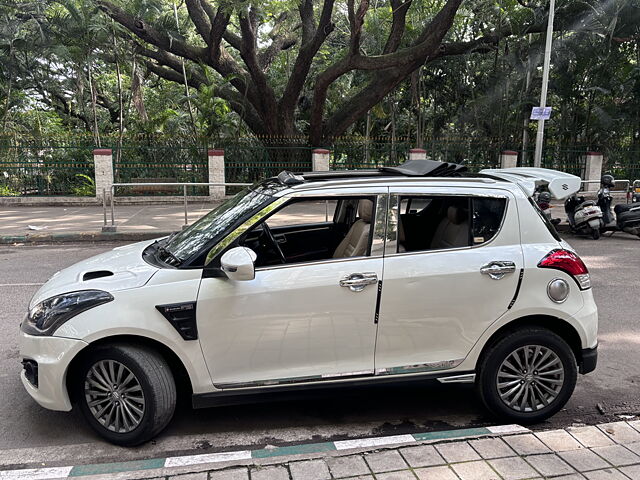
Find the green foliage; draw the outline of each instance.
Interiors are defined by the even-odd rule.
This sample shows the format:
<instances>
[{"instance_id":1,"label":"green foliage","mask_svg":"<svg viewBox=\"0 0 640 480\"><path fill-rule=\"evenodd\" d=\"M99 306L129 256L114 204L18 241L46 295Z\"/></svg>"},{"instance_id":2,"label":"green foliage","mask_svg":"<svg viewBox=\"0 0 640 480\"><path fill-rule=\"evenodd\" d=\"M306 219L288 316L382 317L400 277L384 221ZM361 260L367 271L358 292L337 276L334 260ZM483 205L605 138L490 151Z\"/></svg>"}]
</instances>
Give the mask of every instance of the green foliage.
<instances>
[{"instance_id":1,"label":"green foliage","mask_svg":"<svg viewBox=\"0 0 640 480\"><path fill-rule=\"evenodd\" d=\"M20 192L8 186L4 185L0 185L0 197L6 197L19 196Z\"/></svg>"},{"instance_id":2,"label":"green foliage","mask_svg":"<svg viewBox=\"0 0 640 480\"><path fill-rule=\"evenodd\" d=\"M93 178L87 175L83 174L76 174L75 177L81 180L81 184L71 187L72 194L76 196L96 196L95 187L95 182Z\"/></svg>"}]
</instances>

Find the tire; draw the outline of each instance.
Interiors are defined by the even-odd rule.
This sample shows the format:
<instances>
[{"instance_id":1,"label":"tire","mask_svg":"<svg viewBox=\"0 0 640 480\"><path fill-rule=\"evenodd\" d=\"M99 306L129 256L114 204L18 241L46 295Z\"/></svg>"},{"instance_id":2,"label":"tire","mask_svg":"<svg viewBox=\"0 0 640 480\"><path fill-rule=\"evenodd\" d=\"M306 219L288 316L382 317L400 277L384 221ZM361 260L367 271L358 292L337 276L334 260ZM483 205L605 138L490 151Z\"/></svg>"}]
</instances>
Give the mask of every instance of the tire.
<instances>
[{"instance_id":1,"label":"tire","mask_svg":"<svg viewBox=\"0 0 640 480\"><path fill-rule=\"evenodd\" d=\"M599 229L592 229L591 236L593 240L597 240L600 238L601 234L601 233Z\"/></svg>"},{"instance_id":2,"label":"tire","mask_svg":"<svg viewBox=\"0 0 640 480\"><path fill-rule=\"evenodd\" d=\"M99 347L89 353L84 359L78 373L78 379L75 383L75 397L86 420L97 433L113 444L124 446L135 446L153 438L167 426L173 416L176 403L176 385L169 366L159 353L148 347L123 344L114 344ZM113 385L105 386L108 380L119 381L120 388L114 393Z\"/></svg>"},{"instance_id":3,"label":"tire","mask_svg":"<svg viewBox=\"0 0 640 480\"><path fill-rule=\"evenodd\" d=\"M507 334L490 348L481 359L478 378L476 386L486 409L499 419L524 424L530 424L542 421L557 413L568 401L575 387L578 372L575 356L569 345L560 337L546 328L528 327ZM532 378L531 372L527 372L528 376L520 371L516 376L510 367L505 364L508 359L513 366L515 359L510 356L516 352L523 359L525 352L532 356L537 353L538 366L543 368L539 376ZM515 398L517 392L507 395L524 382L529 405L522 405L523 392L520 398ZM553 398L542 386L550 387L554 392ZM498 373L502 381L502 388L498 386ZM552 352L544 361L539 362L548 352ZM506 403L515 399L514 406L510 406ZM507 385L507 382L519 382L514 385ZM562 374L554 372L562 367ZM506 401L502 399L500 393L506 396ZM550 366L545 365L551 361L555 362ZM540 398L546 398L546 404ZM533 349L526 350L531 345ZM521 373L524 378L519 379Z\"/></svg>"}]
</instances>

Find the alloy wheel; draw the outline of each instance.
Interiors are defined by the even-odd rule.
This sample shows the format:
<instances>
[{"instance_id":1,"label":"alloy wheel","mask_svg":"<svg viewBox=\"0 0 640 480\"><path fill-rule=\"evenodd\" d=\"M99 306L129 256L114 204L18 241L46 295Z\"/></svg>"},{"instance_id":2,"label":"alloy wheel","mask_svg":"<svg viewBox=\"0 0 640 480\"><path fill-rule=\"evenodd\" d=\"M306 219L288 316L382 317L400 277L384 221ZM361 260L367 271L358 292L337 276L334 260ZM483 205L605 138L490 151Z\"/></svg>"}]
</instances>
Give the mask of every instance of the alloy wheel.
<instances>
[{"instance_id":1,"label":"alloy wheel","mask_svg":"<svg viewBox=\"0 0 640 480\"><path fill-rule=\"evenodd\" d=\"M565 371L563 364L558 355L552 350L546 347L538 345L526 345L516 349L505 358L498 371L496 382L498 393L502 401L510 408L519 412L535 412L550 405L558 396L564 383Z\"/></svg>"},{"instance_id":2,"label":"alloy wheel","mask_svg":"<svg viewBox=\"0 0 640 480\"><path fill-rule=\"evenodd\" d=\"M145 411L145 399L141 384L135 375L123 364L114 360L101 360L94 364L86 374L84 389L85 399L90 411L96 420L105 428L116 433L128 433L136 429L143 419Z\"/></svg>"}]
</instances>

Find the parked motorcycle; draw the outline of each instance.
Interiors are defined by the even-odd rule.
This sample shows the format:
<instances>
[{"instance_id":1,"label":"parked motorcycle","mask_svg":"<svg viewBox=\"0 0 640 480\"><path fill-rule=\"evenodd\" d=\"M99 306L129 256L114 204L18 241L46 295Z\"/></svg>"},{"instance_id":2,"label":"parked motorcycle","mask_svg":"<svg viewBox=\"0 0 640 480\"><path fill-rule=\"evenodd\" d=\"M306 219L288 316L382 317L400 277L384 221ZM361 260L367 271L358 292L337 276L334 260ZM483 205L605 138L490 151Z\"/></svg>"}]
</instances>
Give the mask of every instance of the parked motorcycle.
<instances>
[{"instance_id":1,"label":"parked motorcycle","mask_svg":"<svg viewBox=\"0 0 640 480\"><path fill-rule=\"evenodd\" d=\"M597 203L603 214L603 225L601 229L604 232L609 231L613 232L618 231L623 231L635 235L640 236L640 204L636 203L624 204L618 204L612 209L613 199L611 193L611 189L615 184L614 176L606 174L601 178L601 187L598 193L598 198Z\"/></svg>"},{"instance_id":2,"label":"parked motorcycle","mask_svg":"<svg viewBox=\"0 0 640 480\"><path fill-rule=\"evenodd\" d=\"M564 205L571 231L576 234L583 235L589 235L595 240L600 239L601 229L604 225L603 218L603 214L601 209L593 200L586 200L584 196L580 196L573 194L566 200Z\"/></svg>"},{"instance_id":3,"label":"parked motorcycle","mask_svg":"<svg viewBox=\"0 0 640 480\"><path fill-rule=\"evenodd\" d=\"M548 191L543 191L538 193L536 200L536 202L540 210L550 223L556 226L562 221L558 218L552 218L551 211L551 195Z\"/></svg>"}]
</instances>

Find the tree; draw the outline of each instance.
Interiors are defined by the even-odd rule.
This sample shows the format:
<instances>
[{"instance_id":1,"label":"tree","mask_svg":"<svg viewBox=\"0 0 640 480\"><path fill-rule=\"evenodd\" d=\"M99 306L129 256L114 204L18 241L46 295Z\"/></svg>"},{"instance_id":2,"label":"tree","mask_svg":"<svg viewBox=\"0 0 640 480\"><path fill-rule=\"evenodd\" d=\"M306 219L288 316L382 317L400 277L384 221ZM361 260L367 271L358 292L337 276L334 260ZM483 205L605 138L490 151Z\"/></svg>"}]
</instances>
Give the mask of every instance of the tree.
<instances>
[{"instance_id":1,"label":"tree","mask_svg":"<svg viewBox=\"0 0 640 480\"><path fill-rule=\"evenodd\" d=\"M540 31L544 21L526 23L534 17L520 6L525 26L509 24L493 19L494 30L485 22L483 34L474 33L458 41L445 41L463 0L432 1L425 5L411 0L389 0L371 5L369 0L347 0L345 5L332 0L324 0L319 6L312 0L294 2L226 2L221 0L215 5L209 0L185 0L188 13L187 23L194 33L181 35L166 26L167 3L153 1L154 9L146 2L137 9L135 1L128 10L108 0L98 0L98 7L139 39L138 52L147 59L147 67L160 77L177 82L182 80L182 60L188 61L189 83L195 88L208 83L203 71L211 67L219 76L216 92L244 121L255 134L287 137L307 132L312 144L321 144L325 139L341 135L421 66L445 57L467 54L471 51L489 52L500 39L524 31ZM361 87L328 107L329 90L348 74L358 77ZM362 37L366 27L385 12L389 20L376 23L376 35L386 38L377 49ZM292 57L285 78L276 78L268 72L282 51ZM309 109L307 127L299 124L305 107ZM481 9L477 6L470 5L467 15ZM424 15L430 20L422 22L417 15ZM409 28L408 16L411 12L414 17Z\"/></svg>"}]
</instances>

